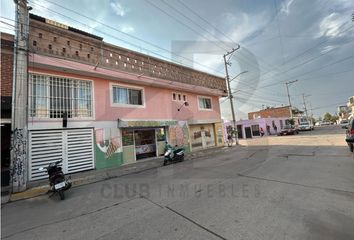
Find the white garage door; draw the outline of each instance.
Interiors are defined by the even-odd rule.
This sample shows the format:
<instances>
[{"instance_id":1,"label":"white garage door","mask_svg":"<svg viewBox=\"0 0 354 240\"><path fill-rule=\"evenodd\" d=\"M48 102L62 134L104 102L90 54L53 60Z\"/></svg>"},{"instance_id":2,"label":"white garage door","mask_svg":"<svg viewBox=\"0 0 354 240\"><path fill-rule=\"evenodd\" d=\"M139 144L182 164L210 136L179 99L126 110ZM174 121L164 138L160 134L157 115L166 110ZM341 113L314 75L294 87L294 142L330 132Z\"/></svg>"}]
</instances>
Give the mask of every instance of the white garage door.
<instances>
[{"instance_id":1,"label":"white garage door","mask_svg":"<svg viewBox=\"0 0 354 240\"><path fill-rule=\"evenodd\" d=\"M40 130L30 131L29 140L30 138L29 147L30 151L29 158L30 156L29 167L29 180L36 180L48 177L46 172L38 170L41 167L47 167L49 163L50 163L62 160L62 166L64 173L72 173L87 170L94 169L94 161L93 128L86 128L84 129L48 130Z\"/></svg>"}]
</instances>

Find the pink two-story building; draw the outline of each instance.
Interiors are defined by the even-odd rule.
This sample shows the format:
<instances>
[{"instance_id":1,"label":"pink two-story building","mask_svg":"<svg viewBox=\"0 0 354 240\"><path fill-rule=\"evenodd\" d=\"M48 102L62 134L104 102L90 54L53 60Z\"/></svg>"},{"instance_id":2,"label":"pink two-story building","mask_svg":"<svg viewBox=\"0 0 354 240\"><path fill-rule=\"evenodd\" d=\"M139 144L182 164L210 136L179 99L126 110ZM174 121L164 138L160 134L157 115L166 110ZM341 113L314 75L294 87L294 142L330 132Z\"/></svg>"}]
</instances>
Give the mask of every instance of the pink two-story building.
<instances>
[{"instance_id":1,"label":"pink two-story building","mask_svg":"<svg viewBox=\"0 0 354 240\"><path fill-rule=\"evenodd\" d=\"M35 15L30 15L29 58L29 116L28 120L29 134L29 181L45 177L45 173L38 171L39 167L62 158L64 172L71 173L85 170L107 168L136 162L142 159L163 155L165 140L174 145L184 146L189 151L223 145L223 133L220 114L219 97L226 95L225 79L106 43L102 38L82 31Z\"/></svg>"}]
</instances>

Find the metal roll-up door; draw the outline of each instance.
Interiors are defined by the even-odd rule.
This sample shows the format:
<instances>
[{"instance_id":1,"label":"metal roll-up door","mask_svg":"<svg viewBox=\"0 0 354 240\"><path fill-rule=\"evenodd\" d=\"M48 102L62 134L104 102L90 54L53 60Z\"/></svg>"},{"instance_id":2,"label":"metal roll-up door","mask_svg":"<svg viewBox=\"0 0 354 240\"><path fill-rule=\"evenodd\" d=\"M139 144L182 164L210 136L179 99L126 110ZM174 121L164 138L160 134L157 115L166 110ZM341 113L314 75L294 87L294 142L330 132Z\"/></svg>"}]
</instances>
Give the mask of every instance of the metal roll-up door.
<instances>
[{"instance_id":1,"label":"metal roll-up door","mask_svg":"<svg viewBox=\"0 0 354 240\"><path fill-rule=\"evenodd\" d=\"M93 128L84 128L86 129L44 130L40 130L30 131L29 146L30 151L29 155L30 159L29 164L29 180L36 180L48 177L46 171L37 170L41 167L47 167L50 163L62 160L63 173L72 173L94 169L94 155Z\"/></svg>"},{"instance_id":2,"label":"metal roll-up door","mask_svg":"<svg viewBox=\"0 0 354 240\"><path fill-rule=\"evenodd\" d=\"M93 139L93 129L71 129L67 131L66 135L67 139L67 172L70 173L93 169L94 168Z\"/></svg>"},{"instance_id":3,"label":"metal roll-up door","mask_svg":"<svg viewBox=\"0 0 354 240\"><path fill-rule=\"evenodd\" d=\"M36 180L46 178L48 177L47 172L42 170L41 172L39 169L41 167L47 167L51 163L62 160L64 155L64 151L63 130L47 130L45 131L30 131L29 142L29 147L30 151L29 156L30 156L29 167L29 176L30 180Z\"/></svg>"}]
</instances>

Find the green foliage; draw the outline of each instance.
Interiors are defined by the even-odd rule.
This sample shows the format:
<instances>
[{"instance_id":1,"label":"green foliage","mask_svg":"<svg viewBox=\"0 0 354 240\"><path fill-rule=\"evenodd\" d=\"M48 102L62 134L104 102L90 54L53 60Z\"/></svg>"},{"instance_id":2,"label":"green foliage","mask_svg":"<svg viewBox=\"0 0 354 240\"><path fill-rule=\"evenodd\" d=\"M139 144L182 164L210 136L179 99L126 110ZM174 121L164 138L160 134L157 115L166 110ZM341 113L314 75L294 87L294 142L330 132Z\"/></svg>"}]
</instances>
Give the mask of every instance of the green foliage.
<instances>
[{"instance_id":1,"label":"green foliage","mask_svg":"<svg viewBox=\"0 0 354 240\"><path fill-rule=\"evenodd\" d=\"M293 126L295 124L295 120L292 118L293 119L289 119L287 120L289 124Z\"/></svg>"},{"instance_id":2,"label":"green foliage","mask_svg":"<svg viewBox=\"0 0 354 240\"><path fill-rule=\"evenodd\" d=\"M339 116L333 115L331 119L331 122L336 122L339 118Z\"/></svg>"},{"instance_id":3,"label":"green foliage","mask_svg":"<svg viewBox=\"0 0 354 240\"><path fill-rule=\"evenodd\" d=\"M332 121L332 117L334 117L329 113L328 112L324 114L323 121L326 121L331 122Z\"/></svg>"},{"instance_id":4,"label":"green foliage","mask_svg":"<svg viewBox=\"0 0 354 240\"><path fill-rule=\"evenodd\" d=\"M327 114L326 112L323 118L323 121L334 122L336 122L339 118L339 116L335 115L331 115L331 114L327 112Z\"/></svg>"}]
</instances>

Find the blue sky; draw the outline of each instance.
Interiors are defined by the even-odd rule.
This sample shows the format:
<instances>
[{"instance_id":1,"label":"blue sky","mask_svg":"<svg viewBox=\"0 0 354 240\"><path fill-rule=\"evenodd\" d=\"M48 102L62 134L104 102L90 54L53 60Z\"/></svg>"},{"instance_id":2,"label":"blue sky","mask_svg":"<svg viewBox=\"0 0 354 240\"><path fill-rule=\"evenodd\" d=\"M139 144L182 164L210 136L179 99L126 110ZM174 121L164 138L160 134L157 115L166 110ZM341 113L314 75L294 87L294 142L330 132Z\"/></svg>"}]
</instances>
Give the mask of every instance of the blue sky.
<instances>
[{"instance_id":1,"label":"blue sky","mask_svg":"<svg viewBox=\"0 0 354 240\"><path fill-rule=\"evenodd\" d=\"M334 113L337 105L344 104L354 92L354 24L351 20L351 15L354 11L354 1L350 0L257 0L248 1L236 0L187 0L102 0L98 1L80 0L62 1L30 0L28 4L34 8L31 12L101 36L105 41L134 50L170 60L221 76L224 75L223 54L240 44L241 48L232 55L230 73L232 77L243 71L249 71L232 81L232 90L239 91L235 95L235 102L237 119L247 117L247 112L257 110L263 106L279 106L288 104L284 82L297 79L299 81L290 86L292 104L303 109L302 94L309 95L306 99L308 107L312 106L314 116L320 116L327 112ZM14 4L12 0L1 0L1 20L13 25L14 14ZM229 102L221 99L222 113L223 117L230 118ZM11 32L9 25L0 23L1 31Z\"/></svg>"}]
</instances>

